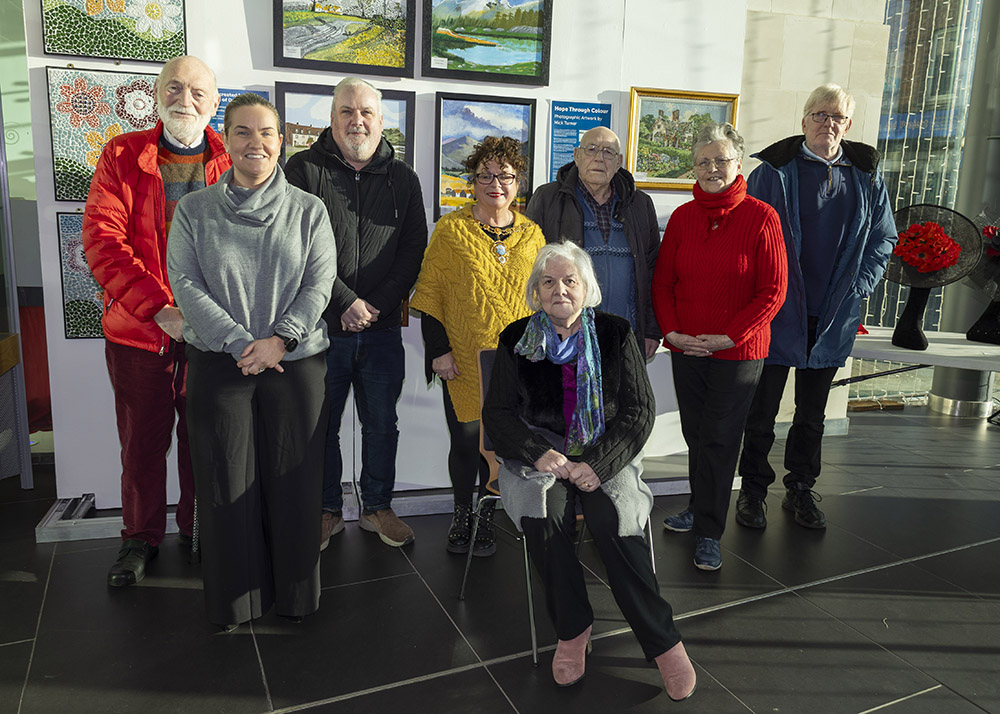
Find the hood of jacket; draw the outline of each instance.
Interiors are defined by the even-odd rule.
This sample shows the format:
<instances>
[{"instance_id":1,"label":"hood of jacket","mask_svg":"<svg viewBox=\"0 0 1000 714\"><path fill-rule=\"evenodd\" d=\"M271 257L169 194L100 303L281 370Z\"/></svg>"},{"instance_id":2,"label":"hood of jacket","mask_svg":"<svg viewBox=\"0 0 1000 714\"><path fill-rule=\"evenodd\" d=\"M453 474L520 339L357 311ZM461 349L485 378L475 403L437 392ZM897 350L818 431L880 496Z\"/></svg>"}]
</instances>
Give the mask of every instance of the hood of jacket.
<instances>
[{"instance_id":1,"label":"hood of jacket","mask_svg":"<svg viewBox=\"0 0 1000 714\"><path fill-rule=\"evenodd\" d=\"M805 139L805 135L798 135L783 139L770 145L759 152L752 154L751 156L769 164L775 168L779 168L789 163L799 155ZM865 143L843 140L841 144L844 154L851 163L860 170L866 173L873 173L877 168L880 161L880 155L877 149Z\"/></svg>"},{"instance_id":2,"label":"hood of jacket","mask_svg":"<svg viewBox=\"0 0 1000 714\"><path fill-rule=\"evenodd\" d=\"M623 168L619 168L612 177L611 185L618 199L615 212L615 218L621 220L622 212L626 210L632 202L636 191L635 182L632 174ZM560 187L560 191L572 194L575 200L576 188L580 180L578 168L574 162L569 162L558 170L556 180Z\"/></svg>"}]
</instances>

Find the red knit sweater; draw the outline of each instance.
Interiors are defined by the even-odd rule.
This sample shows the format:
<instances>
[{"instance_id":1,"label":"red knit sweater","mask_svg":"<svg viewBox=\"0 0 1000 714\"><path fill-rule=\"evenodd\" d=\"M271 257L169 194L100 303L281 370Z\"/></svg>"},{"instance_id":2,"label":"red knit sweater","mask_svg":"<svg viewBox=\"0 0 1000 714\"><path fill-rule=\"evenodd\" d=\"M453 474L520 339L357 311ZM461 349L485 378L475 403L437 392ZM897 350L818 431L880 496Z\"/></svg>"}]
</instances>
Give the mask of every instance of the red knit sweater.
<instances>
[{"instance_id":1,"label":"red knit sweater","mask_svg":"<svg viewBox=\"0 0 1000 714\"><path fill-rule=\"evenodd\" d=\"M770 323L783 304L787 281L787 257L779 217L772 207L746 194L746 183L742 176L720 194L705 193L696 183L693 200L679 207L671 215L660 247L652 284L653 308L663 335L675 332L690 335L725 334L735 343L734 347L712 353L715 358L733 360L761 359L767 357L770 339ZM665 339L664 345L674 351L679 351Z\"/></svg>"}]
</instances>

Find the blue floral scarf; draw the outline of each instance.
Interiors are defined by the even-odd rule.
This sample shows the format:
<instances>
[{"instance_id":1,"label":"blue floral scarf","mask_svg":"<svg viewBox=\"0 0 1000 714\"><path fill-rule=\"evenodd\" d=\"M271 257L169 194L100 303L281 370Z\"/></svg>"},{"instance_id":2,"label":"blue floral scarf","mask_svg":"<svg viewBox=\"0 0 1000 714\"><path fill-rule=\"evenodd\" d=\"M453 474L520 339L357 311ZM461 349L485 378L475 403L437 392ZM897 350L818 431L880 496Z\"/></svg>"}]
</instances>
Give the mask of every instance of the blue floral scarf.
<instances>
[{"instance_id":1,"label":"blue floral scarf","mask_svg":"<svg viewBox=\"0 0 1000 714\"><path fill-rule=\"evenodd\" d=\"M605 432L605 423L602 387L601 356L596 334L594 308L585 308L582 313L580 329L565 340L560 340L548 315L541 310L532 315L522 337L515 347L515 352L534 363L546 358L556 364L565 364L576 358L576 378L577 400L571 423L567 427L566 442L568 455L580 455L585 447L593 442Z\"/></svg>"}]
</instances>

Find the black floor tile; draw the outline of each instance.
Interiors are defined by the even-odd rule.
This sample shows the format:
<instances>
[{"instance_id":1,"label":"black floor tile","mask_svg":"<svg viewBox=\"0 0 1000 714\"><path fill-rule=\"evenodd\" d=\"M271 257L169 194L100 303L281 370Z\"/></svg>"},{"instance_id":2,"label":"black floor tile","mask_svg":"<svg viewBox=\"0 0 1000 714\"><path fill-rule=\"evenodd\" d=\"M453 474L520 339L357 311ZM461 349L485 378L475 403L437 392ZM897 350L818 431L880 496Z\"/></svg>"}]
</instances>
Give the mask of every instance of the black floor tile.
<instances>
[{"instance_id":1,"label":"black floor tile","mask_svg":"<svg viewBox=\"0 0 1000 714\"><path fill-rule=\"evenodd\" d=\"M33 641L25 641L12 644L0 645L0 712L17 712L32 650Z\"/></svg>"},{"instance_id":2,"label":"black floor tile","mask_svg":"<svg viewBox=\"0 0 1000 714\"><path fill-rule=\"evenodd\" d=\"M34 637L54 549L54 544L38 544L26 539L0 541L0 609L0 645Z\"/></svg>"},{"instance_id":3,"label":"black floor tile","mask_svg":"<svg viewBox=\"0 0 1000 714\"><path fill-rule=\"evenodd\" d=\"M323 589L353 583L411 574L415 571L403 552L409 553L418 548L428 547L421 532L415 531L415 543L401 549L385 545L376 534L360 530L357 520L345 523L345 530L332 538L327 549L321 553L321 582ZM415 523L419 529L421 519L407 519L408 523Z\"/></svg>"},{"instance_id":4,"label":"black floor tile","mask_svg":"<svg viewBox=\"0 0 1000 714\"><path fill-rule=\"evenodd\" d=\"M929 572L955 586L976 597L1000 604L1000 569L996 565L1000 560L1000 542L993 542L921 560L913 564L918 568Z\"/></svg>"}]
</instances>

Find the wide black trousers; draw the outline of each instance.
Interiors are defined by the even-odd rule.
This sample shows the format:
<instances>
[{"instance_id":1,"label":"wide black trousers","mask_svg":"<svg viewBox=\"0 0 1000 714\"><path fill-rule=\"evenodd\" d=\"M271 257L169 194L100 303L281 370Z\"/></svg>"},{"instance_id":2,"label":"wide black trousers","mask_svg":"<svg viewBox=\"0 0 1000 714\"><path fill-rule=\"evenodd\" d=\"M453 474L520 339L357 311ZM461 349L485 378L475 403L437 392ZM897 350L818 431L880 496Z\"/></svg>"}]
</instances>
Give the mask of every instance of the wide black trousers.
<instances>
[{"instance_id":1,"label":"wide black trousers","mask_svg":"<svg viewBox=\"0 0 1000 714\"><path fill-rule=\"evenodd\" d=\"M323 354L281 363L284 373L271 369L257 376L244 376L229 354L207 353L188 345L188 427L203 554L202 566L208 621L222 625L241 623L264 615L273 605L279 615L304 616L318 609L320 592L319 567L320 513L326 421L324 378L327 365Z\"/></svg>"},{"instance_id":2,"label":"wide black trousers","mask_svg":"<svg viewBox=\"0 0 1000 714\"><path fill-rule=\"evenodd\" d=\"M673 377L683 435L688 446L689 479L691 492L690 507L694 515L694 534L719 540L724 531L744 426L762 368L763 360L725 360L708 357L695 357L673 352L671 356Z\"/></svg>"},{"instance_id":3,"label":"wide black trousers","mask_svg":"<svg viewBox=\"0 0 1000 714\"><path fill-rule=\"evenodd\" d=\"M588 531L592 536L606 569L609 584L616 602L636 636L647 660L652 660L678 643L682 638L674 626L671 606L662 598L651 563L649 549L642 536L618 536L618 515L613 502L603 490L584 492L565 480L558 480L546 493L546 518L521 518L521 526L527 541L529 555L544 583L547 608L559 640L570 640L581 634L595 619L589 600L582 566L577 557L572 529L575 518L575 498L579 499Z\"/></svg>"}]
</instances>

